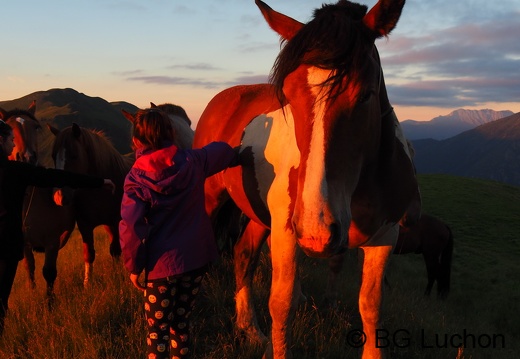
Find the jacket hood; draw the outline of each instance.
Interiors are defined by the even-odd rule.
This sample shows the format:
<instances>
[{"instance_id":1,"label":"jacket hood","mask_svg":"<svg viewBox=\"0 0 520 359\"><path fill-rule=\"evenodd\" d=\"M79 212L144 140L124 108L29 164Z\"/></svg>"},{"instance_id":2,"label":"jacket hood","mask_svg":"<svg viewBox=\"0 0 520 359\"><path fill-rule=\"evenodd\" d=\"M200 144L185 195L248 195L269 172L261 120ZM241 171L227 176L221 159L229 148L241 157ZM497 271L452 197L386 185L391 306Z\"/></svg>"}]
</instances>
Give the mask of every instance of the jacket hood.
<instances>
[{"instance_id":1,"label":"jacket hood","mask_svg":"<svg viewBox=\"0 0 520 359\"><path fill-rule=\"evenodd\" d=\"M138 150L136 153L136 160L132 169L131 169L139 180L142 185L156 192L164 194L170 194L185 188L189 185L189 180L190 176L187 172L191 171L191 167L182 150L179 150L175 145L171 145L158 150Z\"/></svg>"}]
</instances>

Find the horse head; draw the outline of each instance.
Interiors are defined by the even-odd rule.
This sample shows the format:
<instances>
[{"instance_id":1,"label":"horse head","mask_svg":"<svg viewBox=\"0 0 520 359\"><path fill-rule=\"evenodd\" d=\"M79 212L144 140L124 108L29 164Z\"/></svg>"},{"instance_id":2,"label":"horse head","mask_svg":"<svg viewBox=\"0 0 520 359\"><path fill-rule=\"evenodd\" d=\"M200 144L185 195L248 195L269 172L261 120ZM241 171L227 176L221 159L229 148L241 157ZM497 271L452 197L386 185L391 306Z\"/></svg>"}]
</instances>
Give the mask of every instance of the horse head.
<instances>
[{"instance_id":1,"label":"horse head","mask_svg":"<svg viewBox=\"0 0 520 359\"><path fill-rule=\"evenodd\" d=\"M388 35L394 28L400 16L405 1L381 1L368 12L366 6L340 0L337 4L325 5L315 11L313 19L306 25L275 11L261 1L255 0L270 27L286 42L275 62L270 78L287 119L293 117L295 140L299 159L289 172L289 191L292 216L288 219L287 228L292 228L300 246L309 256L329 256L349 246L356 246L367 240L385 222L398 221L409 201L408 194L391 204L397 195L393 194L389 200L380 198L395 189L397 175L388 163L403 153L403 145L396 139L395 122L383 120L392 110L387 97L379 57L374 44L376 39ZM411 173L411 160L404 167L405 176ZM413 179L409 178L405 186L413 187Z\"/></svg>"},{"instance_id":2,"label":"horse head","mask_svg":"<svg viewBox=\"0 0 520 359\"><path fill-rule=\"evenodd\" d=\"M56 136L52 151L52 157L55 164L55 168L78 173L90 174L94 172L91 167L92 159L94 155L87 144L88 136L85 130L75 123L72 126L59 130L49 125L50 131ZM72 188L63 188L55 189L54 194L54 199L57 205L70 205L73 200L74 192Z\"/></svg>"},{"instance_id":3,"label":"horse head","mask_svg":"<svg viewBox=\"0 0 520 359\"><path fill-rule=\"evenodd\" d=\"M38 143L37 139L38 133L41 128L40 121L35 116L35 109L36 111L35 101L33 101L27 110L16 109L9 111L7 111L0 109L0 119L4 120L13 130L14 140L15 146L12 153L9 157L9 159L34 164L38 164Z\"/></svg>"}]
</instances>

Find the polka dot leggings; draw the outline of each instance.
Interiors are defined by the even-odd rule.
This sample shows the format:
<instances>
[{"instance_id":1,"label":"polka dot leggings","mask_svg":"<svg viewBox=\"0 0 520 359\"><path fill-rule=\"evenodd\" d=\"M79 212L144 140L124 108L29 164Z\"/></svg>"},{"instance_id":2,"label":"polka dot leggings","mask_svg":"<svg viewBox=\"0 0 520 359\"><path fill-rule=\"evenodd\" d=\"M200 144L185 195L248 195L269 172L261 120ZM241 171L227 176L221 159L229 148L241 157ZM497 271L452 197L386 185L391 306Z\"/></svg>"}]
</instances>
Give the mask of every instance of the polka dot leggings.
<instances>
[{"instance_id":1,"label":"polka dot leggings","mask_svg":"<svg viewBox=\"0 0 520 359\"><path fill-rule=\"evenodd\" d=\"M206 268L189 272L181 275L150 281L146 284L145 299L145 314L148 327L147 342L147 359L184 359L189 357L189 318L193 309L195 299L200 287Z\"/></svg>"}]
</instances>

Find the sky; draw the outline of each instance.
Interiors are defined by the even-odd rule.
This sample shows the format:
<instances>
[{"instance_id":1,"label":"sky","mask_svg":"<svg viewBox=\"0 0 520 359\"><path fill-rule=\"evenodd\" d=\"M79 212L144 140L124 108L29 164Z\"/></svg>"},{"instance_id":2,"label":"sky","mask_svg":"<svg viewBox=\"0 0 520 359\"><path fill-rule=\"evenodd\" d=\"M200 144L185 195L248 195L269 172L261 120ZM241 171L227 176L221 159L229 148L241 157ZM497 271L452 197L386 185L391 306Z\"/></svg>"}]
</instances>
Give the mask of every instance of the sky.
<instances>
[{"instance_id":1,"label":"sky","mask_svg":"<svg viewBox=\"0 0 520 359\"><path fill-rule=\"evenodd\" d=\"M1 0L0 61L0 101L13 100L37 91L44 91L55 88L72 88L90 97L100 97L110 102L127 101L141 108L149 107L149 103L172 103L182 106L195 124L211 98L223 89L236 85L266 82L271 68L280 49L279 36L269 28L253 0L134 0ZM484 109L520 111L520 0L407 0L398 24L389 37L377 40L389 97L400 120L411 119L421 121L448 114L457 109ZM301 22L309 21L315 8L335 0L263 0L272 8ZM377 0L358 0L371 8Z\"/></svg>"}]
</instances>

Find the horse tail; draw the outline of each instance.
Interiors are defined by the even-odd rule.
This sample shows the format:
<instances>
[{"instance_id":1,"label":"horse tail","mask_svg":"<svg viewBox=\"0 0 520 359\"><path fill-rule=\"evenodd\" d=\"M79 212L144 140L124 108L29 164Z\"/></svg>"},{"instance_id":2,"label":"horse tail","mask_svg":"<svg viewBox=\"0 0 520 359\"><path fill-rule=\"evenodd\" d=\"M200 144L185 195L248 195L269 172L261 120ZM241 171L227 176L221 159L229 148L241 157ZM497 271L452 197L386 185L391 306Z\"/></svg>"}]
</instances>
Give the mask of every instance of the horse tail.
<instances>
[{"instance_id":1,"label":"horse tail","mask_svg":"<svg viewBox=\"0 0 520 359\"><path fill-rule=\"evenodd\" d=\"M450 284L451 268L453 249L454 243L453 234L450 227L446 226L448 233L448 240L444 248L441 253L440 259L440 263L439 267L437 289L439 299L446 299L450 290Z\"/></svg>"}]
</instances>

